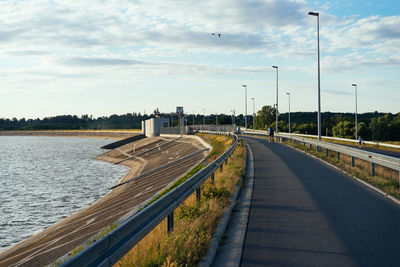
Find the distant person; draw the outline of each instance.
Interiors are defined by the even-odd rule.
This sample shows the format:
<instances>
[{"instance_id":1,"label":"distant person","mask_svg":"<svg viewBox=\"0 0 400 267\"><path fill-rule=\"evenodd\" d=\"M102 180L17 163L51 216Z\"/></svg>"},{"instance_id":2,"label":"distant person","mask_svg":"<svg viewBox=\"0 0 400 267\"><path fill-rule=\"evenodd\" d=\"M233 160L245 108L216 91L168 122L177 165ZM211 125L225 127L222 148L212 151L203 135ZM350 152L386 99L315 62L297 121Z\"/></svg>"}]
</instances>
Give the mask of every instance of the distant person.
<instances>
[{"instance_id":1,"label":"distant person","mask_svg":"<svg viewBox=\"0 0 400 267\"><path fill-rule=\"evenodd\" d=\"M358 140L359 146L361 146L362 148L363 141L362 137L360 135Z\"/></svg>"},{"instance_id":2,"label":"distant person","mask_svg":"<svg viewBox=\"0 0 400 267\"><path fill-rule=\"evenodd\" d=\"M269 127L268 130L269 139L269 143L272 144L274 141L274 131L272 127Z\"/></svg>"}]
</instances>

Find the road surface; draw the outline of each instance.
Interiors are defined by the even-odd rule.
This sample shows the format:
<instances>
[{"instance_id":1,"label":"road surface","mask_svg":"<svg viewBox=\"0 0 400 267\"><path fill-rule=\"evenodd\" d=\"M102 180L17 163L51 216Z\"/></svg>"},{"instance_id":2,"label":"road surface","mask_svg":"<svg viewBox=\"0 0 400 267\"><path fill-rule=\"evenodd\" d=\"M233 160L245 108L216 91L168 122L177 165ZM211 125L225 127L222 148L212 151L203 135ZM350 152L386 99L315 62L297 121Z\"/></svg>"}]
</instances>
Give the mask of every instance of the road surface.
<instances>
[{"instance_id":1,"label":"road surface","mask_svg":"<svg viewBox=\"0 0 400 267\"><path fill-rule=\"evenodd\" d=\"M266 140L249 137L244 137L252 149L254 157L255 182L246 235L241 262L241 266L400 266L400 206L389 200L338 171L304 154L286 146L276 143L269 145Z\"/></svg>"}]
</instances>

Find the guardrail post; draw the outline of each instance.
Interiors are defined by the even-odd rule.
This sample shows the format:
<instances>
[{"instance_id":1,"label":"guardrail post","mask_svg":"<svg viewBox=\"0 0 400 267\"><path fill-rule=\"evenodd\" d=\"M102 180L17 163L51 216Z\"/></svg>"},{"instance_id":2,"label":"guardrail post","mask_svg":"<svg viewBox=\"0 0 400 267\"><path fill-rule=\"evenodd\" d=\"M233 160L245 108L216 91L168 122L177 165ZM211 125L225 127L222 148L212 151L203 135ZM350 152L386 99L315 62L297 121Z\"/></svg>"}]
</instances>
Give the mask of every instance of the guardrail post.
<instances>
[{"instance_id":1,"label":"guardrail post","mask_svg":"<svg viewBox=\"0 0 400 267\"><path fill-rule=\"evenodd\" d=\"M174 211L172 211L167 217L167 231L168 233L172 231L173 231L174 227Z\"/></svg>"},{"instance_id":2,"label":"guardrail post","mask_svg":"<svg viewBox=\"0 0 400 267\"><path fill-rule=\"evenodd\" d=\"M337 152L337 159L340 160L340 152Z\"/></svg>"},{"instance_id":3,"label":"guardrail post","mask_svg":"<svg viewBox=\"0 0 400 267\"><path fill-rule=\"evenodd\" d=\"M325 151L326 157L330 156L329 155L329 149L326 148Z\"/></svg>"},{"instance_id":4,"label":"guardrail post","mask_svg":"<svg viewBox=\"0 0 400 267\"><path fill-rule=\"evenodd\" d=\"M399 176L399 188L400 186L400 171L398 172Z\"/></svg>"},{"instance_id":5,"label":"guardrail post","mask_svg":"<svg viewBox=\"0 0 400 267\"><path fill-rule=\"evenodd\" d=\"M371 163L371 175L374 176L375 174L375 165L372 161Z\"/></svg>"},{"instance_id":6,"label":"guardrail post","mask_svg":"<svg viewBox=\"0 0 400 267\"><path fill-rule=\"evenodd\" d=\"M201 200L201 187L199 186L196 190L196 200L199 201Z\"/></svg>"},{"instance_id":7,"label":"guardrail post","mask_svg":"<svg viewBox=\"0 0 400 267\"><path fill-rule=\"evenodd\" d=\"M223 170L223 161L222 164L220 166L220 172L224 171Z\"/></svg>"},{"instance_id":8,"label":"guardrail post","mask_svg":"<svg viewBox=\"0 0 400 267\"><path fill-rule=\"evenodd\" d=\"M310 151L312 148L312 144L309 144Z\"/></svg>"},{"instance_id":9,"label":"guardrail post","mask_svg":"<svg viewBox=\"0 0 400 267\"><path fill-rule=\"evenodd\" d=\"M352 167L356 166L355 165L355 159L352 155L351 160L352 158Z\"/></svg>"},{"instance_id":10,"label":"guardrail post","mask_svg":"<svg viewBox=\"0 0 400 267\"><path fill-rule=\"evenodd\" d=\"M215 176L214 172L212 175L211 173L211 184L215 183L214 182Z\"/></svg>"}]
</instances>

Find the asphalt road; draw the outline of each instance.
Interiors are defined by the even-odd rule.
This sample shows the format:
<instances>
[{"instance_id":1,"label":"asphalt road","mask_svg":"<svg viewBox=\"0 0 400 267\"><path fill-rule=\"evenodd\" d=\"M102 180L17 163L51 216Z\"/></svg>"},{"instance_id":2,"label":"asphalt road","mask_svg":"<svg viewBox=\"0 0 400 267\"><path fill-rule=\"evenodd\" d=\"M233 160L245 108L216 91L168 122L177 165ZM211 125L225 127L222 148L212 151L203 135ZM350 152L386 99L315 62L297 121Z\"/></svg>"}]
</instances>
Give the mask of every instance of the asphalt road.
<instances>
[{"instance_id":1,"label":"asphalt road","mask_svg":"<svg viewBox=\"0 0 400 267\"><path fill-rule=\"evenodd\" d=\"M255 181L247 231L243 251L241 266L400 266L400 206L362 185L338 171L304 154L293 149L277 143L269 145L266 140L245 137L253 152L255 163Z\"/></svg>"}]
</instances>

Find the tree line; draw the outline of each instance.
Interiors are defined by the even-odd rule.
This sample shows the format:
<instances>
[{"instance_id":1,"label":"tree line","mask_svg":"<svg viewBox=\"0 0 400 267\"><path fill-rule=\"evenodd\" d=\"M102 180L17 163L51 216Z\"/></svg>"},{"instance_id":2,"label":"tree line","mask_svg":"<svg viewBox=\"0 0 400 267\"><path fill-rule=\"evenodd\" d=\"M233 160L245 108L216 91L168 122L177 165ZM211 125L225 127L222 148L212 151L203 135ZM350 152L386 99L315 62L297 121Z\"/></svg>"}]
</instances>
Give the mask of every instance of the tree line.
<instances>
[{"instance_id":1,"label":"tree line","mask_svg":"<svg viewBox=\"0 0 400 267\"><path fill-rule=\"evenodd\" d=\"M400 141L400 112L396 114L386 113L380 113L376 111L375 112L365 113L357 115L357 122L358 135L365 140L394 141ZM345 138L355 138L355 113L341 113L323 112L321 115L321 136L331 136ZM311 134L318 135L317 122L317 112L294 112L290 114L291 124L291 133ZM254 129L266 129L271 126L275 129L276 122L276 113L275 108L269 106L265 106L258 111L254 121ZM278 121L278 130L284 132L289 132L289 113L279 114Z\"/></svg>"},{"instance_id":2,"label":"tree line","mask_svg":"<svg viewBox=\"0 0 400 267\"><path fill-rule=\"evenodd\" d=\"M179 123L177 115L154 113L156 114L126 113L127 114L106 116L95 118L91 115L83 115L79 117L75 115L64 115L51 117L47 117L42 119L20 119L14 118L10 119L0 118L0 130L56 130L79 129L141 129L141 121L158 116L172 118L172 125L176 127ZM358 134L365 140L381 140L400 141L400 112L396 114L386 113L372 112L368 113L358 114ZM349 138L355 138L355 125L354 114L350 113L341 113L323 112L321 115L321 122L322 135ZM204 116L200 114L185 114L186 125L217 124L232 124L233 120L239 126L244 128L245 122L245 116L242 114L235 116L224 114L212 114ZM316 112L291 112L291 133L317 134ZM271 126L275 128L276 113L275 108L268 106L264 106L259 110L254 118L250 115L247 116L248 124L249 128L264 130ZM279 131L288 132L289 128L288 119L288 113L279 114Z\"/></svg>"}]
</instances>

